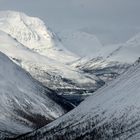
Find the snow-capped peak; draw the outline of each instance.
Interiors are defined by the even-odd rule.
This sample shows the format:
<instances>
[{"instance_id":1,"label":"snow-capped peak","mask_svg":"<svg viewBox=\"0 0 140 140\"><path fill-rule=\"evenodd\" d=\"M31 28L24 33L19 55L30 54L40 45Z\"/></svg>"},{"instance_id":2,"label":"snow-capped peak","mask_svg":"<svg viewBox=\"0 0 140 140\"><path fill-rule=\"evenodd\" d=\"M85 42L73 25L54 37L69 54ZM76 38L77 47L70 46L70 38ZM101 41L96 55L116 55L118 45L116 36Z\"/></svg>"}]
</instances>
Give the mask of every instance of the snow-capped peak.
<instances>
[{"instance_id":1,"label":"snow-capped peak","mask_svg":"<svg viewBox=\"0 0 140 140\"><path fill-rule=\"evenodd\" d=\"M30 17L23 13L11 11L4 11L0 12L0 29L8 34L9 34L14 38L18 40L18 42L19 42L25 46L41 54L49 57L56 60L64 62L66 61L77 59L76 55L75 55L71 53L65 49L64 48L59 39L50 29L46 27L44 22L38 18L34 17ZM67 56L68 59L64 59L63 55L64 56Z\"/></svg>"},{"instance_id":2,"label":"snow-capped peak","mask_svg":"<svg viewBox=\"0 0 140 140\"><path fill-rule=\"evenodd\" d=\"M28 16L23 13L17 12L8 11L6 12L0 12L0 29L10 34L20 42L24 45L30 48L39 49L45 47L49 48L54 46L54 44L52 40L53 37L54 39L54 35L48 30L43 22L39 18L31 17ZM47 44L44 46L45 42Z\"/></svg>"}]
</instances>

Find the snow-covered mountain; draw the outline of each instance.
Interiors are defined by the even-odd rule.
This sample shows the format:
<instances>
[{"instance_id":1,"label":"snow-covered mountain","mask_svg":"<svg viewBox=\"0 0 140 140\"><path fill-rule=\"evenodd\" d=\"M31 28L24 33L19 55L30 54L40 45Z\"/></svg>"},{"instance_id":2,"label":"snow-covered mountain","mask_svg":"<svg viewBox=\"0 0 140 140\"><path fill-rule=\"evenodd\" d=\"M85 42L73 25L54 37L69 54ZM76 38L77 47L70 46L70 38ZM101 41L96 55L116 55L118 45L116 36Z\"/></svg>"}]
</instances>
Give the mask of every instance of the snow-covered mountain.
<instances>
[{"instance_id":1,"label":"snow-covered mountain","mask_svg":"<svg viewBox=\"0 0 140 140\"><path fill-rule=\"evenodd\" d=\"M69 65L65 64L65 63L69 61L69 62L74 61L73 57L69 59L67 57L71 57L65 50L59 51L55 48L58 48L55 46L47 47L50 43L50 41L47 45L47 40L46 40L42 37L39 37L39 40L33 37L35 36L29 32L31 32L31 26L33 31L37 34L35 35L41 36L42 31L43 32L48 33L49 38L55 42L53 39L46 30L45 26L42 25L43 23L38 19L31 18L21 13L13 12L2 12L0 17L0 51L1 51L8 56L15 62L27 71L36 79L42 83L46 86L54 90L59 94L61 94L66 95L68 99L70 94L70 97L73 93L77 96L73 98L76 98L82 95L80 94L91 93L96 90L104 84L104 82L95 76L91 76L80 71ZM42 49L41 43L42 38L45 40L44 49ZM26 43L25 35L27 39L29 36L29 38ZM36 42L35 45L30 42ZM25 22L28 22L25 27ZM30 39L29 34L31 34L31 38ZM59 61L62 60L62 57L64 61ZM33 24L28 24L31 22ZM21 29L21 28L25 28L26 29ZM57 52L57 55L54 53ZM25 20L23 23L23 19ZM37 25L39 24L39 28ZM43 56L42 52L44 52ZM45 46L46 43L46 48ZM82 100L84 99L79 99Z\"/></svg>"},{"instance_id":2,"label":"snow-covered mountain","mask_svg":"<svg viewBox=\"0 0 140 140\"><path fill-rule=\"evenodd\" d=\"M77 68L87 73L96 75L98 77L105 81L109 81L115 78L119 75L123 73L127 69L139 58L140 46L140 34L137 34L137 35L126 42L127 43L114 45L105 46L101 48L100 49L96 58L93 51L93 57L88 57L80 58L79 60L69 64L73 65L72 66Z\"/></svg>"},{"instance_id":3,"label":"snow-covered mountain","mask_svg":"<svg viewBox=\"0 0 140 140\"><path fill-rule=\"evenodd\" d=\"M104 48L100 50L99 54L98 56L102 57L107 60L110 61L116 61L121 63L125 63L132 64L138 59L140 50L140 33L137 34L137 35L131 38L126 42L125 43L112 45L104 46Z\"/></svg>"},{"instance_id":4,"label":"snow-covered mountain","mask_svg":"<svg viewBox=\"0 0 140 140\"><path fill-rule=\"evenodd\" d=\"M99 85L100 81L97 77L92 78L87 75L85 75L79 71L76 71L68 66L58 62L34 52L27 48L23 46L23 45L16 41L8 35L3 32L1 32L0 35L0 45L1 43L0 51L1 51L7 55L18 64L29 72L30 72L32 76L41 82L45 85L49 86L50 88L61 92L61 89L66 95L68 89L69 90L74 91L83 90L89 90L90 86L94 91Z\"/></svg>"},{"instance_id":5,"label":"snow-covered mountain","mask_svg":"<svg viewBox=\"0 0 140 140\"><path fill-rule=\"evenodd\" d=\"M77 59L78 57L65 49L61 43L59 39L50 29L46 27L43 21L42 21L38 18L34 17L30 17L26 15L23 13L11 11L3 11L1 12L0 13L0 30L1 30L9 34L18 41L25 46L35 51L52 59L63 62L67 62L72 61Z\"/></svg>"},{"instance_id":6,"label":"snow-covered mountain","mask_svg":"<svg viewBox=\"0 0 140 140\"><path fill-rule=\"evenodd\" d=\"M140 34L138 34L132 38L125 43L121 45L117 45L119 46L107 56L108 60L117 61L124 63L132 63L130 64L134 63L139 56L140 48Z\"/></svg>"},{"instance_id":7,"label":"snow-covered mountain","mask_svg":"<svg viewBox=\"0 0 140 140\"><path fill-rule=\"evenodd\" d=\"M41 127L59 117L65 113L70 110L71 105L62 98L56 95L56 93L46 87L43 86L43 85L32 78L29 73L28 73L22 69L17 65L14 63L6 56L0 52L0 139L3 139L5 136L10 135L10 136L22 134L33 130ZM3 44L0 44L0 48L1 46Z\"/></svg>"},{"instance_id":8,"label":"snow-covered mountain","mask_svg":"<svg viewBox=\"0 0 140 140\"><path fill-rule=\"evenodd\" d=\"M119 140L117 139L124 140L140 140L140 101L139 103L140 95L140 78L139 80L140 74L140 58L131 68L115 80L97 91L93 96L88 98L83 102L75 109L46 126L38 130L26 135L16 138L19 140L29 139L44 140L42 139L49 140L57 140L61 139L66 140L105 140Z\"/></svg>"},{"instance_id":9,"label":"snow-covered mountain","mask_svg":"<svg viewBox=\"0 0 140 140\"><path fill-rule=\"evenodd\" d=\"M133 63L139 58L140 46L140 36L139 34L125 43L121 44L106 46L102 46L98 39L93 35L80 31L58 33L58 36L51 31L40 19L34 17L30 17L22 13L9 11L4 12L0 12L0 50L3 54L0 53L0 78L0 97L0 139L10 136L17 135L29 132L46 124L59 117L59 119L42 128L27 135L17 137L17 139L35 139L39 140L44 139L55 140L66 139L70 140L91 139L99 140L110 139L132 139L136 140L140 138L139 131L140 106L139 101L139 93L140 59L133 66ZM81 58L75 55L64 48L63 45L69 47L74 46L76 49L89 47L93 57L87 57ZM63 98L62 96L68 99L75 104L78 103L90 94L94 95L87 99L71 112L61 117L64 113L73 108L73 105ZM84 51L87 50L81 49L81 56ZM112 82L107 82L116 78L118 78ZM107 83L103 88L99 88L105 84L106 81ZM118 77L121 73L125 73L122 76ZM95 93L94 93L98 88L99 90ZM130 67L129 71L125 72ZM5 53L8 57L4 55Z\"/></svg>"},{"instance_id":10,"label":"snow-covered mountain","mask_svg":"<svg viewBox=\"0 0 140 140\"><path fill-rule=\"evenodd\" d=\"M74 94L79 96L79 94L91 93L101 87L105 83L103 82L109 81L115 78L122 73L138 58L139 54L139 39L138 35L129 41L123 44L107 46L102 46L96 37L87 33L81 32L83 31L71 32L69 31L60 33L59 36L63 39L60 39L53 33L44 24L40 19L28 16L22 13L9 11L4 12L0 12L0 41L1 45L0 50L11 58L15 62L30 73L33 77L57 92L57 93L65 95L68 99L69 93ZM93 52L93 57L89 58L80 58L74 55L65 49L62 44L66 45L70 45L81 46L83 49L85 45L92 46ZM122 58L125 57L125 59Z\"/></svg>"}]
</instances>

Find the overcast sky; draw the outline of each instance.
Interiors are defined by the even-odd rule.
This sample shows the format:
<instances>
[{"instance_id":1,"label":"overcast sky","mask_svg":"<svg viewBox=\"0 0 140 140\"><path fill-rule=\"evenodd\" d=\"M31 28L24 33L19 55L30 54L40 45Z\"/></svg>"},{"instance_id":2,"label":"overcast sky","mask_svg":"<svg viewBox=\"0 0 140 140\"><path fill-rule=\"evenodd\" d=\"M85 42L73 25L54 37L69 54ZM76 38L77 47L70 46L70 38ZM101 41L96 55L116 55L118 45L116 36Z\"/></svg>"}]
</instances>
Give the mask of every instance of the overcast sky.
<instances>
[{"instance_id":1,"label":"overcast sky","mask_svg":"<svg viewBox=\"0 0 140 140\"><path fill-rule=\"evenodd\" d=\"M47 25L51 27L54 31L60 31L66 29L78 29L93 33L103 42L101 43L115 43L122 42L126 40L140 31L140 0L0 0L0 10L13 10L25 12L27 14L33 16L37 16L44 20Z\"/></svg>"}]
</instances>

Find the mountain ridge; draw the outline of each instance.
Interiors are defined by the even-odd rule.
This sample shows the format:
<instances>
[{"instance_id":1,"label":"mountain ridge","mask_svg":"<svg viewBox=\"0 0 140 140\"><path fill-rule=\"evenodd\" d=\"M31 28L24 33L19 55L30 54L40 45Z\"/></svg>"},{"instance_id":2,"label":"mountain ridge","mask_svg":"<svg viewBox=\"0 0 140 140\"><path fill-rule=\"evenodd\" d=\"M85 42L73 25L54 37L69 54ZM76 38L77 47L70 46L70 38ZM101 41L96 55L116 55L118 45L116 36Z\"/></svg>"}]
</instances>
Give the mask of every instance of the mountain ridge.
<instances>
[{"instance_id":1,"label":"mountain ridge","mask_svg":"<svg viewBox=\"0 0 140 140\"><path fill-rule=\"evenodd\" d=\"M48 125L38 130L24 136L18 137L17 140L32 139L36 138L36 140L48 139L57 140L62 139L67 140L67 139L71 140L75 140L79 139L88 140L93 139L100 140L111 139L115 140L120 139L137 140L140 138L139 129L139 123L140 125L139 117L140 119L139 111L140 113L139 106L140 108L139 99L139 87L140 64L138 60L131 68L112 82L106 85L100 89L91 97L89 97L84 101L76 108L70 112Z\"/></svg>"}]
</instances>

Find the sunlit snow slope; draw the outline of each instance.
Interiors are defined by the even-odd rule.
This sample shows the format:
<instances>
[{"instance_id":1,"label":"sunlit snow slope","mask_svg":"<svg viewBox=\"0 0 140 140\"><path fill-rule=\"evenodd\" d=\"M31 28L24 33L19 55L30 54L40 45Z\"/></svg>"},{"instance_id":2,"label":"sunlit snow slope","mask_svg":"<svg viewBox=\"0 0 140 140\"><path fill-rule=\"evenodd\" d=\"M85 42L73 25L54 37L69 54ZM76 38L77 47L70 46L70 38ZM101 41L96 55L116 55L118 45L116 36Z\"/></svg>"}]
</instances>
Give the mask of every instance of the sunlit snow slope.
<instances>
[{"instance_id":1,"label":"sunlit snow slope","mask_svg":"<svg viewBox=\"0 0 140 140\"><path fill-rule=\"evenodd\" d=\"M25 46L35 51L52 59L63 62L63 63L75 60L78 58L77 56L71 53L64 48L59 39L50 29L46 27L43 21L42 21L38 18L34 17L30 17L24 14L24 13L9 11L3 11L1 12L0 13L0 30L1 30L9 34L14 38L15 38L21 43Z\"/></svg>"},{"instance_id":2,"label":"sunlit snow slope","mask_svg":"<svg viewBox=\"0 0 140 140\"><path fill-rule=\"evenodd\" d=\"M91 97L87 99L76 108L72 111L50 124L32 133L18 139L26 140L31 139L29 140L36 138L36 140L44 140L42 139L51 140L57 140L61 139L66 140L105 140L119 140L117 139L124 140L140 140L140 101L139 103L140 95L140 60L138 60L129 70L112 82L105 86L99 90Z\"/></svg>"}]
</instances>

